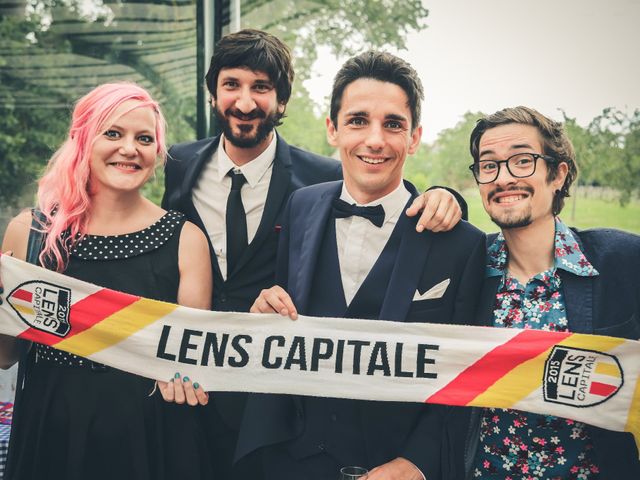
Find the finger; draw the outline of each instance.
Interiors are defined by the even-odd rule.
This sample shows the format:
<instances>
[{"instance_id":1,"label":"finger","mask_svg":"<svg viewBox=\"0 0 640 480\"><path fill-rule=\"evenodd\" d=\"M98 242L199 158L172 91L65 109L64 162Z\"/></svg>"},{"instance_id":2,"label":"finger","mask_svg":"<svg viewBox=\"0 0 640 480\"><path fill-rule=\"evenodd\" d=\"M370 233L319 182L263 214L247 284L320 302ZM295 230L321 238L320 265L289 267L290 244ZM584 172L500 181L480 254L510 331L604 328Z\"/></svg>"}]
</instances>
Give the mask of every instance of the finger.
<instances>
[{"instance_id":1,"label":"finger","mask_svg":"<svg viewBox=\"0 0 640 480\"><path fill-rule=\"evenodd\" d=\"M448 231L455 227L462 217L461 209L456 210L452 208L446 211L443 219L440 224L435 231L442 232Z\"/></svg>"},{"instance_id":2,"label":"finger","mask_svg":"<svg viewBox=\"0 0 640 480\"><path fill-rule=\"evenodd\" d=\"M297 310L289 294L285 290L278 286L278 293L280 302L284 305L284 308L280 309L280 313L283 315L288 315L292 320L296 320L298 316Z\"/></svg>"},{"instance_id":3,"label":"finger","mask_svg":"<svg viewBox=\"0 0 640 480\"><path fill-rule=\"evenodd\" d=\"M179 373L175 373L174 380L173 382L175 391L174 397L175 395L175 403L180 404L184 404L186 400L185 393L183 385L182 380Z\"/></svg>"},{"instance_id":4,"label":"finger","mask_svg":"<svg viewBox=\"0 0 640 480\"><path fill-rule=\"evenodd\" d=\"M441 231L443 222L447 214L448 208L445 202L439 202L438 205L434 205L431 211L432 213L431 217L429 221L425 226L425 229L436 232Z\"/></svg>"},{"instance_id":5,"label":"finger","mask_svg":"<svg viewBox=\"0 0 640 480\"><path fill-rule=\"evenodd\" d=\"M427 207L431 210L432 214L430 221L424 225L426 229L436 232L450 230L457 222L450 224L446 223L457 215L461 218L462 212L460 206L454 197L447 192L447 195L441 195L437 198L433 198L433 202Z\"/></svg>"},{"instance_id":6,"label":"finger","mask_svg":"<svg viewBox=\"0 0 640 480\"><path fill-rule=\"evenodd\" d=\"M433 226L433 217L439 205L439 201L434 195L426 196L426 192L425 194L424 207L419 218L416 227L416 231L421 232Z\"/></svg>"},{"instance_id":7,"label":"finger","mask_svg":"<svg viewBox=\"0 0 640 480\"><path fill-rule=\"evenodd\" d=\"M207 405L209 400L209 396L208 393L203 390L197 382L193 384L193 386L199 405Z\"/></svg>"},{"instance_id":8,"label":"finger","mask_svg":"<svg viewBox=\"0 0 640 480\"><path fill-rule=\"evenodd\" d=\"M294 321L297 317L297 311L289 295L285 290L278 286L275 286L267 291L264 297L274 311L279 313L284 316L290 316Z\"/></svg>"},{"instance_id":9,"label":"finger","mask_svg":"<svg viewBox=\"0 0 640 480\"><path fill-rule=\"evenodd\" d=\"M416 198L414 200L408 209L406 210L406 214L411 217L415 216L415 215L425 208L425 194L421 194Z\"/></svg>"},{"instance_id":10,"label":"finger","mask_svg":"<svg viewBox=\"0 0 640 480\"><path fill-rule=\"evenodd\" d=\"M439 222L434 227L435 231L448 231L455 227L455 225L462 219L462 209L455 199L451 198L448 202L441 203L436 214L434 215L434 219L439 217Z\"/></svg>"},{"instance_id":11,"label":"finger","mask_svg":"<svg viewBox=\"0 0 640 480\"><path fill-rule=\"evenodd\" d=\"M158 381L158 387L160 391L161 395L165 401L170 402L175 402L175 395L173 383L172 381L168 382Z\"/></svg>"},{"instance_id":12,"label":"finger","mask_svg":"<svg viewBox=\"0 0 640 480\"><path fill-rule=\"evenodd\" d=\"M264 293L261 293L259 297L255 301L250 310L251 313L278 313L269 303L266 299Z\"/></svg>"},{"instance_id":13,"label":"finger","mask_svg":"<svg viewBox=\"0 0 640 480\"><path fill-rule=\"evenodd\" d=\"M191 406L195 406L198 405L198 400L191 381L190 381L189 377L185 376L182 381L183 386L185 394L186 403Z\"/></svg>"},{"instance_id":14,"label":"finger","mask_svg":"<svg viewBox=\"0 0 640 480\"><path fill-rule=\"evenodd\" d=\"M275 291L271 289L265 294L264 299L272 310L275 312L280 313L284 310L286 310L285 304L281 301L280 296L280 292Z\"/></svg>"}]
</instances>

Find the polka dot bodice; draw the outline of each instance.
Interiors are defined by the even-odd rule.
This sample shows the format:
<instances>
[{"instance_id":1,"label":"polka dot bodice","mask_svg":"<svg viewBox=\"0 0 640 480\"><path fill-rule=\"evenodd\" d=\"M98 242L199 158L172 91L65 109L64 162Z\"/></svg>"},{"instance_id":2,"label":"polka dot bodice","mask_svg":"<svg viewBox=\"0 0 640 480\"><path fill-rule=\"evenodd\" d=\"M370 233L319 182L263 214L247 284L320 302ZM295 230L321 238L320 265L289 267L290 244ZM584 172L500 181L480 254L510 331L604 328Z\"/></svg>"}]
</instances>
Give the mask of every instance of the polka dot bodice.
<instances>
[{"instance_id":1,"label":"polka dot bodice","mask_svg":"<svg viewBox=\"0 0 640 480\"><path fill-rule=\"evenodd\" d=\"M155 223L140 231L121 235L109 236L87 235L75 246L71 253L75 257L87 260L105 260L130 258L157 249L171 237L178 226L182 224L184 214L174 211L169 211Z\"/></svg>"},{"instance_id":2,"label":"polka dot bodice","mask_svg":"<svg viewBox=\"0 0 640 480\"><path fill-rule=\"evenodd\" d=\"M142 230L126 234L110 236L86 235L72 250L69 264L65 273L76 278L106 287L133 294L175 303L176 298L168 297L168 291L172 291L177 287L179 276L177 269L177 252L181 228L186 219L181 212L169 211L155 223ZM41 344L35 344L37 362L76 367L91 367L99 371L101 366L84 358ZM168 286L166 294L155 288L148 291L136 291L138 286L149 282L142 282L141 278L158 278L159 272L174 278L175 286ZM135 285L122 284L122 275L128 276ZM150 267L158 270L147 271Z\"/></svg>"}]
</instances>

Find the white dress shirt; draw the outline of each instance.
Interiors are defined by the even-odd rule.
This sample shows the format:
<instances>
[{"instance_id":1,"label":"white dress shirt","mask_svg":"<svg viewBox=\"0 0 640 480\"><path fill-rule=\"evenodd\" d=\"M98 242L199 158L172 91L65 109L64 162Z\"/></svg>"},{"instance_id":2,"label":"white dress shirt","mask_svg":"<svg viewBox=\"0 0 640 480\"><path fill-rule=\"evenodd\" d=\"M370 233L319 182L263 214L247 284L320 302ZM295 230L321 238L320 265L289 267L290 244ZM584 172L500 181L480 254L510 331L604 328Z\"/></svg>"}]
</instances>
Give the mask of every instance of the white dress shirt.
<instances>
[{"instance_id":1,"label":"white dress shirt","mask_svg":"<svg viewBox=\"0 0 640 480\"><path fill-rule=\"evenodd\" d=\"M382 205L385 212L385 220L381 227L375 226L369 219L357 216L335 219L337 248L342 282L347 306L349 305L379 257L388 241L411 195L402 182L396 189L382 198L366 204L358 204L348 192L344 183L340 198L350 204L355 204L359 206L371 206ZM422 476L423 480L427 480L422 471L416 467Z\"/></svg>"},{"instance_id":2,"label":"white dress shirt","mask_svg":"<svg viewBox=\"0 0 640 480\"><path fill-rule=\"evenodd\" d=\"M247 181L242 187L241 196L247 220L247 239L250 244L258 229L264 210L273 168L277 144L277 135L274 134L269 146L259 156L240 167L236 166L223 149L225 136L221 136L219 145L209 162L204 167L192 192L193 203L201 218L212 243L222 276L226 281L227 275L227 260L226 209L228 197L231 189L231 178L226 175L232 169L239 171L244 175Z\"/></svg>"},{"instance_id":3,"label":"white dress shirt","mask_svg":"<svg viewBox=\"0 0 640 480\"><path fill-rule=\"evenodd\" d=\"M377 200L363 205L356 202L347 191L344 183L340 198L350 204L356 204L360 206L369 206L382 205L385 212L385 220L381 227L375 226L369 219L357 216L336 219L336 237L341 277L347 305L349 305L383 250L391 235L411 195L402 181L399 186L392 192Z\"/></svg>"}]
</instances>

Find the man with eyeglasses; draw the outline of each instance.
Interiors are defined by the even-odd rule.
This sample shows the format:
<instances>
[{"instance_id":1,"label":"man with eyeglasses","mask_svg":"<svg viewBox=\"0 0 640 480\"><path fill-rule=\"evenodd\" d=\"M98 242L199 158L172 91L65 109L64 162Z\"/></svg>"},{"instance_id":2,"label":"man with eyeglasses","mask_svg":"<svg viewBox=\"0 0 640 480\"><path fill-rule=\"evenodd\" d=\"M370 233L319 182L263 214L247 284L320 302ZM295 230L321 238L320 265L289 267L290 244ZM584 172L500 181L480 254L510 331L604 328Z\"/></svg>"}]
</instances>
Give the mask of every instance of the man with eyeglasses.
<instances>
[{"instance_id":1,"label":"man with eyeglasses","mask_svg":"<svg viewBox=\"0 0 640 480\"><path fill-rule=\"evenodd\" d=\"M562 126L527 106L502 110L479 120L471 135L470 148L474 161L470 168L478 184L484 208L502 232L488 238L486 277L477 318L485 325L506 328L529 328L605 335L636 339L640 337L640 237L620 231L599 229L580 231L568 228L558 217L577 173L574 149ZM454 415L448 427L454 430L449 437L457 441L458 468L465 470L450 474L448 478L551 479L607 479L640 478L638 452L631 434L604 430L568 419L501 409L473 409ZM574 381L564 377L565 385Z\"/></svg>"}]
</instances>

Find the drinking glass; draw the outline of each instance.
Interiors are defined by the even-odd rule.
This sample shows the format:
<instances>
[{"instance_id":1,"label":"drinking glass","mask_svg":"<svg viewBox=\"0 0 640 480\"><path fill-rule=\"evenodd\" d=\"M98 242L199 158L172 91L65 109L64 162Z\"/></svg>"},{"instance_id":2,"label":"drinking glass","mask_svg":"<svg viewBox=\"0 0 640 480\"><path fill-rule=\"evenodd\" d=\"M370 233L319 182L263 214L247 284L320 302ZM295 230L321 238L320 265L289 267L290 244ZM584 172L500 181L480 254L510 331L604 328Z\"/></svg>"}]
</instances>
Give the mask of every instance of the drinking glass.
<instances>
[{"instance_id":1,"label":"drinking glass","mask_svg":"<svg viewBox=\"0 0 640 480\"><path fill-rule=\"evenodd\" d=\"M364 468L355 466L341 467L339 480L355 480L365 476L368 472L368 470Z\"/></svg>"}]
</instances>

